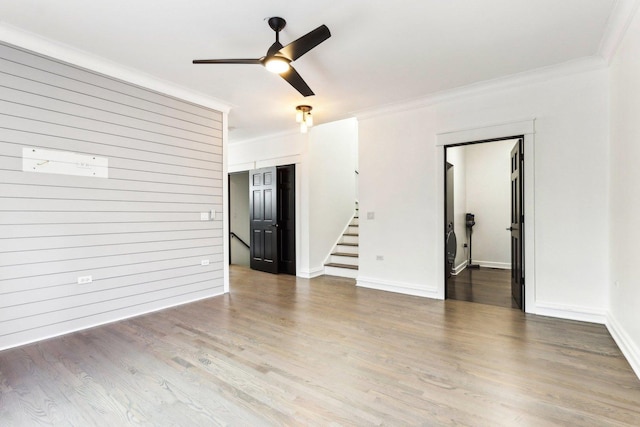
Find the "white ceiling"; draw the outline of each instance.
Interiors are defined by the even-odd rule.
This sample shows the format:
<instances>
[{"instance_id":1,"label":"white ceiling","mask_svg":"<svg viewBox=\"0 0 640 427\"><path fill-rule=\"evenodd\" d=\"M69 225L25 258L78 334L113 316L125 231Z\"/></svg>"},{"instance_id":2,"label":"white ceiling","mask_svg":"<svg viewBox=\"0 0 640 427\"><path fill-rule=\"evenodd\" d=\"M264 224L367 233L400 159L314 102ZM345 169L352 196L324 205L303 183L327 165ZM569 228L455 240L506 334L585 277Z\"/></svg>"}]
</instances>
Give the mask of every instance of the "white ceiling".
<instances>
[{"instance_id":1,"label":"white ceiling","mask_svg":"<svg viewBox=\"0 0 640 427\"><path fill-rule=\"evenodd\" d=\"M611 30L609 20L617 0L333 0L317 1L261 0L0 0L0 22L92 54L212 97L232 106L229 118L229 140L233 142L269 134L295 130L294 114L296 104L311 104L316 124L351 117L357 112L419 98L467 85L600 54L601 44ZM280 16L287 20L287 26L280 35L284 45L322 24L329 26L332 37L293 63L317 96L304 98L283 80L258 65L192 65L191 59L262 57L275 38L264 18Z\"/></svg>"}]
</instances>

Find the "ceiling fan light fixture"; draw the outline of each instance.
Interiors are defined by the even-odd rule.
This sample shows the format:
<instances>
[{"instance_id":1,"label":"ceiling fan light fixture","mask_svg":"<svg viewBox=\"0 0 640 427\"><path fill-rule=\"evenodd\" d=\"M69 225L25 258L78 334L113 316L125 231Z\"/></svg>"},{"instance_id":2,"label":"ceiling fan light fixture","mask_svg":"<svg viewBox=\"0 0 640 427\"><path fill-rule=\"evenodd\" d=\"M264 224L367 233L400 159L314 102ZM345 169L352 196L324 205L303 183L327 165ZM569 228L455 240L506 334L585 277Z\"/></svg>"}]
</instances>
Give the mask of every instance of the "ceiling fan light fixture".
<instances>
[{"instance_id":1,"label":"ceiling fan light fixture","mask_svg":"<svg viewBox=\"0 0 640 427\"><path fill-rule=\"evenodd\" d=\"M265 61L265 68L271 72L278 74L282 74L290 69L289 61L285 58L277 56L273 56Z\"/></svg>"},{"instance_id":2,"label":"ceiling fan light fixture","mask_svg":"<svg viewBox=\"0 0 640 427\"><path fill-rule=\"evenodd\" d=\"M296 107L296 122L300 124L300 129L301 133L307 133L308 129L313 126L313 119L311 113L312 107L308 105L300 105Z\"/></svg>"},{"instance_id":3,"label":"ceiling fan light fixture","mask_svg":"<svg viewBox=\"0 0 640 427\"><path fill-rule=\"evenodd\" d=\"M280 43L279 38L280 31L286 27L286 21L280 17L272 17L267 19L269 26L275 33L275 41L268 49L266 55L259 58L201 59L196 59L191 62L194 64L258 64L263 66L271 72L279 74L280 76L304 97L311 96L315 94L300 75L290 63L296 60L332 36L326 25L322 25L284 46Z\"/></svg>"}]
</instances>

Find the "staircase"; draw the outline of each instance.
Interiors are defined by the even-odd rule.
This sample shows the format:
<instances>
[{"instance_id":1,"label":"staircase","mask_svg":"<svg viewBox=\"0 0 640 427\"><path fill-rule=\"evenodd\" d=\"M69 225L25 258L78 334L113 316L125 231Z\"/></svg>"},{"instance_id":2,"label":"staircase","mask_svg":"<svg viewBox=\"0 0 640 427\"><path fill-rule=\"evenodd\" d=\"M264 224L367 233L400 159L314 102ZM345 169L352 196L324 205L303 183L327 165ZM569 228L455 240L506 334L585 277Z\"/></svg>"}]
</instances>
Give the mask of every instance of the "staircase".
<instances>
[{"instance_id":1,"label":"staircase","mask_svg":"<svg viewBox=\"0 0 640 427\"><path fill-rule=\"evenodd\" d=\"M324 268L324 274L329 275L352 278L356 278L358 273L358 251L359 233L358 229L359 225L358 204L356 201L355 213L350 223L338 242L335 246Z\"/></svg>"}]
</instances>

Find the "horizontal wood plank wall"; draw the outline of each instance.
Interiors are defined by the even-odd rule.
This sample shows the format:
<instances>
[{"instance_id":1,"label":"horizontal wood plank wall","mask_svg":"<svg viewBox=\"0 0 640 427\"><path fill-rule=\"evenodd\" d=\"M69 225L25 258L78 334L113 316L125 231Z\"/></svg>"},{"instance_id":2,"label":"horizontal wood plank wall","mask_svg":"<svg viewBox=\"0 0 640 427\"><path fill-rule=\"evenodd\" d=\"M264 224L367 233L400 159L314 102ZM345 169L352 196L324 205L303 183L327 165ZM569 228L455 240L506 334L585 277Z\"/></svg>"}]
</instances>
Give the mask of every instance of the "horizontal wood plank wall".
<instances>
[{"instance_id":1,"label":"horizontal wood plank wall","mask_svg":"<svg viewBox=\"0 0 640 427\"><path fill-rule=\"evenodd\" d=\"M222 211L222 113L11 46L0 43L0 349L223 293L223 240L221 214L213 221L201 221L201 212ZM32 147L104 157L109 160L108 178L102 178L27 172L22 171L22 147ZM91 275L93 283L78 285L78 277ZM200 265L204 259L211 261L209 265Z\"/></svg>"}]
</instances>

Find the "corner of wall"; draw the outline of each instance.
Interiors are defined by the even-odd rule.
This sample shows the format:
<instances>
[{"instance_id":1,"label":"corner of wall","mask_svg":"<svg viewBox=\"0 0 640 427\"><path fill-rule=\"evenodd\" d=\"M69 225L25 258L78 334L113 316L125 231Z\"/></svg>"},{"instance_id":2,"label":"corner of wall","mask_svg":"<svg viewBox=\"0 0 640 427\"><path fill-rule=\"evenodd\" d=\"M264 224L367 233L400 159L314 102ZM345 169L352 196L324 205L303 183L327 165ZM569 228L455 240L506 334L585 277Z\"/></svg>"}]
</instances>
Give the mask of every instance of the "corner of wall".
<instances>
[{"instance_id":1,"label":"corner of wall","mask_svg":"<svg viewBox=\"0 0 640 427\"><path fill-rule=\"evenodd\" d=\"M611 335L627 360L635 373L640 380L640 350L616 319L612 313L607 313L606 320L606 326Z\"/></svg>"}]
</instances>

